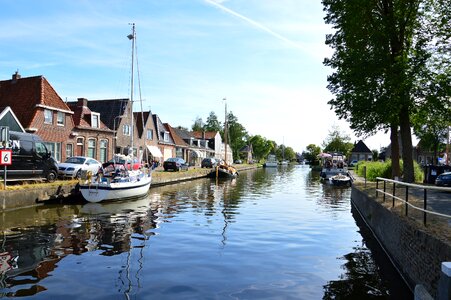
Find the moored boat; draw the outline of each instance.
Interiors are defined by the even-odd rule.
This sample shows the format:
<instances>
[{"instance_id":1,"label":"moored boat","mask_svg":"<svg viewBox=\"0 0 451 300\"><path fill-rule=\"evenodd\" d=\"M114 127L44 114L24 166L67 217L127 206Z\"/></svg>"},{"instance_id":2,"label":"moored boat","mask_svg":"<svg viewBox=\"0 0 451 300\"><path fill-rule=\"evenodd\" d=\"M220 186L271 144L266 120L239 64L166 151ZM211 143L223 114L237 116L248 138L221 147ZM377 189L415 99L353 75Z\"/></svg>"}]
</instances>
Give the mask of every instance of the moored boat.
<instances>
[{"instance_id":1,"label":"moored boat","mask_svg":"<svg viewBox=\"0 0 451 300\"><path fill-rule=\"evenodd\" d=\"M278 165L278 163L275 155L273 154L269 154L271 155L268 155L267 159L263 166L264 167L277 167Z\"/></svg>"},{"instance_id":2,"label":"moored boat","mask_svg":"<svg viewBox=\"0 0 451 300\"><path fill-rule=\"evenodd\" d=\"M142 197L148 193L152 179L150 170L141 168L136 170L131 166L131 170L128 170L126 166L118 164L114 159L111 163L113 167L108 171L108 167L95 177L89 176L79 184L80 191L85 200L93 203L109 200L116 200ZM133 74L135 43L136 36L135 31L135 26L133 23L132 32L128 37L132 42L132 62L131 83L130 108L131 123L130 126L131 130L130 139L130 152L131 162L133 162L133 130L134 126L133 109L133 94L134 78Z\"/></svg>"},{"instance_id":3,"label":"moored boat","mask_svg":"<svg viewBox=\"0 0 451 300\"><path fill-rule=\"evenodd\" d=\"M335 186L351 186L352 184L352 178L348 175L342 174L338 174L333 176L329 179L331 183Z\"/></svg>"}]
</instances>

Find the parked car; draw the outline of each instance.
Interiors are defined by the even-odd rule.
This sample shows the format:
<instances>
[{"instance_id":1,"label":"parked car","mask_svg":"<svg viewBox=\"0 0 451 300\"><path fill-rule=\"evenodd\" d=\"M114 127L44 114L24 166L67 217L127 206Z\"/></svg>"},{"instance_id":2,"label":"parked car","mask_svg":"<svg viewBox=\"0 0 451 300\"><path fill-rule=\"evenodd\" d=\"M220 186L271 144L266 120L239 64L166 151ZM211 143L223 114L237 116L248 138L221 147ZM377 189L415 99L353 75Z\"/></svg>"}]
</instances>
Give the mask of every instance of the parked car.
<instances>
[{"instance_id":1,"label":"parked car","mask_svg":"<svg viewBox=\"0 0 451 300\"><path fill-rule=\"evenodd\" d=\"M65 178L69 177L70 178L80 178L83 170L90 171L92 172L92 175L96 175L101 167L102 169L102 164L98 161L94 159L89 157L79 156L68 157L64 163L59 163L58 174L59 176Z\"/></svg>"},{"instance_id":2,"label":"parked car","mask_svg":"<svg viewBox=\"0 0 451 300\"><path fill-rule=\"evenodd\" d=\"M356 164L357 166L358 160L354 160L350 162L349 165L350 167L354 167Z\"/></svg>"},{"instance_id":3,"label":"parked car","mask_svg":"<svg viewBox=\"0 0 451 300\"><path fill-rule=\"evenodd\" d=\"M451 172L446 172L437 176L436 180L435 181L435 185L440 186L451 186Z\"/></svg>"},{"instance_id":4,"label":"parked car","mask_svg":"<svg viewBox=\"0 0 451 300\"><path fill-rule=\"evenodd\" d=\"M204 168L204 167L207 168L211 168L215 167L218 163L218 162L219 161L214 158L204 158L201 163L201 167Z\"/></svg>"},{"instance_id":5,"label":"parked car","mask_svg":"<svg viewBox=\"0 0 451 300\"><path fill-rule=\"evenodd\" d=\"M188 170L188 165L184 159L180 158L170 158L163 162L163 167L165 171L172 170L177 171L184 170Z\"/></svg>"},{"instance_id":6,"label":"parked car","mask_svg":"<svg viewBox=\"0 0 451 300\"><path fill-rule=\"evenodd\" d=\"M242 164L242 160L238 159L237 160L236 159L234 163L237 164Z\"/></svg>"},{"instance_id":7,"label":"parked car","mask_svg":"<svg viewBox=\"0 0 451 300\"><path fill-rule=\"evenodd\" d=\"M12 164L7 166L7 174L6 179L17 180L28 180L32 178L40 178L45 179L50 182L52 182L57 178L58 172L58 165L55 159L51 155L50 151L46 147L42 139L38 135L20 132L10 131L9 134L9 147L12 153ZM4 168L0 168L0 176L4 178Z\"/></svg>"}]
</instances>

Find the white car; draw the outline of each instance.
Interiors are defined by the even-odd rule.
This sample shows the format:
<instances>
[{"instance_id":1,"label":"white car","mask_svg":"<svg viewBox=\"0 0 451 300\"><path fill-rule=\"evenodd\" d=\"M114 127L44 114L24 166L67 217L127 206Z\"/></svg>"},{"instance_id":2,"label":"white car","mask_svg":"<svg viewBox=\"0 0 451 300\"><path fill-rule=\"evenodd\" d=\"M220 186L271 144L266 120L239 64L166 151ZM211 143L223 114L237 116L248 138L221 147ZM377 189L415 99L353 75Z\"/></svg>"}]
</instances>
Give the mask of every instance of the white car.
<instances>
[{"instance_id":1,"label":"white car","mask_svg":"<svg viewBox=\"0 0 451 300\"><path fill-rule=\"evenodd\" d=\"M96 175L101 167L102 169L102 164L98 161L94 159L89 157L78 156L69 157L64 163L58 164L58 173L59 177L67 178L65 177L74 178L80 178L82 170L91 171L92 175Z\"/></svg>"}]
</instances>

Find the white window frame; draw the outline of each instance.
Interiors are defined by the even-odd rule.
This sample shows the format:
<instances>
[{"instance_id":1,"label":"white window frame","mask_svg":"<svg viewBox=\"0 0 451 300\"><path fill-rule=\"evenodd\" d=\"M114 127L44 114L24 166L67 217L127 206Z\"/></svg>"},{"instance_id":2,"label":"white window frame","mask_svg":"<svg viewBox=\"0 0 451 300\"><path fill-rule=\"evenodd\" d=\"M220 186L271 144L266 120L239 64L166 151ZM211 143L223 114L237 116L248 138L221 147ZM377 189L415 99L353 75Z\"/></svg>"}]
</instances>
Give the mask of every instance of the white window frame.
<instances>
[{"instance_id":1,"label":"white window frame","mask_svg":"<svg viewBox=\"0 0 451 300\"><path fill-rule=\"evenodd\" d=\"M164 133L164 140L165 142L169 142L169 133L170 132L166 131Z\"/></svg>"},{"instance_id":2,"label":"white window frame","mask_svg":"<svg viewBox=\"0 0 451 300\"><path fill-rule=\"evenodd\" d=\"M87 148L87 154L86 156L91 158L96 159L96 139L94 138L90 138L88 139ZM92 143L94 144L91 144Z\"/></svg>"},{"instance_id":3,"label":"white window frame","mask_svg":"<svg viewBox=\"0 0 451 300\"><path fill-rule=\"evenodd\" d=\"M100 114L98 113L91 112L91 127L94 128L100 128Z\"/></svg>"},{"instance_id":4,"label":"white window frame","mask_svg":"<svg viewBox=\"0 0 451 300\"><path fill-rule=\"evenodd\" d=\"M99 143L99 161L102 162L102 163L107 161L108 157L108 140L102 139Z\"/></svg>"},{"instance_id":5,"label":"white window frame","mask_svg":"<svg viewBox=\"0 0 451 300\"><path fill-rule=\"evenodd\" d=\"M130 134L130 126L126 124L124 124L123 127L123 135L125 135L129 136Z\"/></svg>"},{"instance_id":6,"label":"white window frame","mask_svg":"<svg viewBox=\"0 0 451 300\"><path fill-rule=\"evenodd\" d=\"M64 126L65 124L65 113L63 112L57 112L57 125L60 126Z\"/></svg>"},{"instance_id":7,"label":"white window frame","mask_svg":"<svg viewBox=\"0 0 451 300\"><path fill-rule=\"evenodd\" d=\"M66 158L73 156L73 144L66 144Z\"/></svg>"},{"instance_id":8,"label":"white window frame","mask_svg":"<svg viewBox=\"0 0 451 300\"><path fill-rule=\"evenodd\" d=\"M48 109L44 109L44 123L47 124L53 124L53 111Z\"/></svg>"},{"instance_id":9,"label":"white window frame","mask_svg":"<svg viewBox=\"0 0 451 300\"><path fill-rule=\"evenodd\" d=\"M147 134L146 136L147 140L153 140L153 130L151 129L147 129Z\"/></svg>"}]
</instances>

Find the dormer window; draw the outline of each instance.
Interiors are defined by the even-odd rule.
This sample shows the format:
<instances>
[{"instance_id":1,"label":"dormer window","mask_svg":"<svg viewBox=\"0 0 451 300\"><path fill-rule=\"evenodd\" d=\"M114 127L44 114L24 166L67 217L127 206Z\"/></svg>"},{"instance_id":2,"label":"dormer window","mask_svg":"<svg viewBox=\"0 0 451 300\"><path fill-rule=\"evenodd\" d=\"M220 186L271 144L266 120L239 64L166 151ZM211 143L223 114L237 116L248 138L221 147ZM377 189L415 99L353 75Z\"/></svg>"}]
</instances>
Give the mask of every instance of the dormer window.
<instances>
[{"instance_id":1,"label":"dormer window","mask_svg":"<svg viewBox=\"0 0 451 300\"><path fill-rule=\"evenodd\" d=\"M100 127L99 114L97 113L93 113L92 111L91 116L91 124L92 128L98 128Z\"/></svg>"},{"instance_id":2,"label":"dormer window","mask_svg":"<svg viewBox=\"0 0 451 300\"><path fill-rule=\"evenodd\" d=\"M65 113L61 112L58 112L57 115L57 125L60 126L64 126L65 124Z\"/></svg>"},{"instance_id":3,"label":"dormer window","mask_svg":"<svg viewBox=\"0 0 451 300\"><path fill-rule=\"evenodd\" d=\"M45 109L44 112L44 123L49 124L53 124L53 112L51 110L47 109Z\"/></svg>"},{"instance_id":4,"label":"dormer window","mask_svg":"<svg viewBox=\"0 0 451 300\"><path fill-rule=\"evenodd\" d=\"M169 142L169 132L165 131L164 134L164 140L165 142Z\"/></svg>"}]
</instances>

